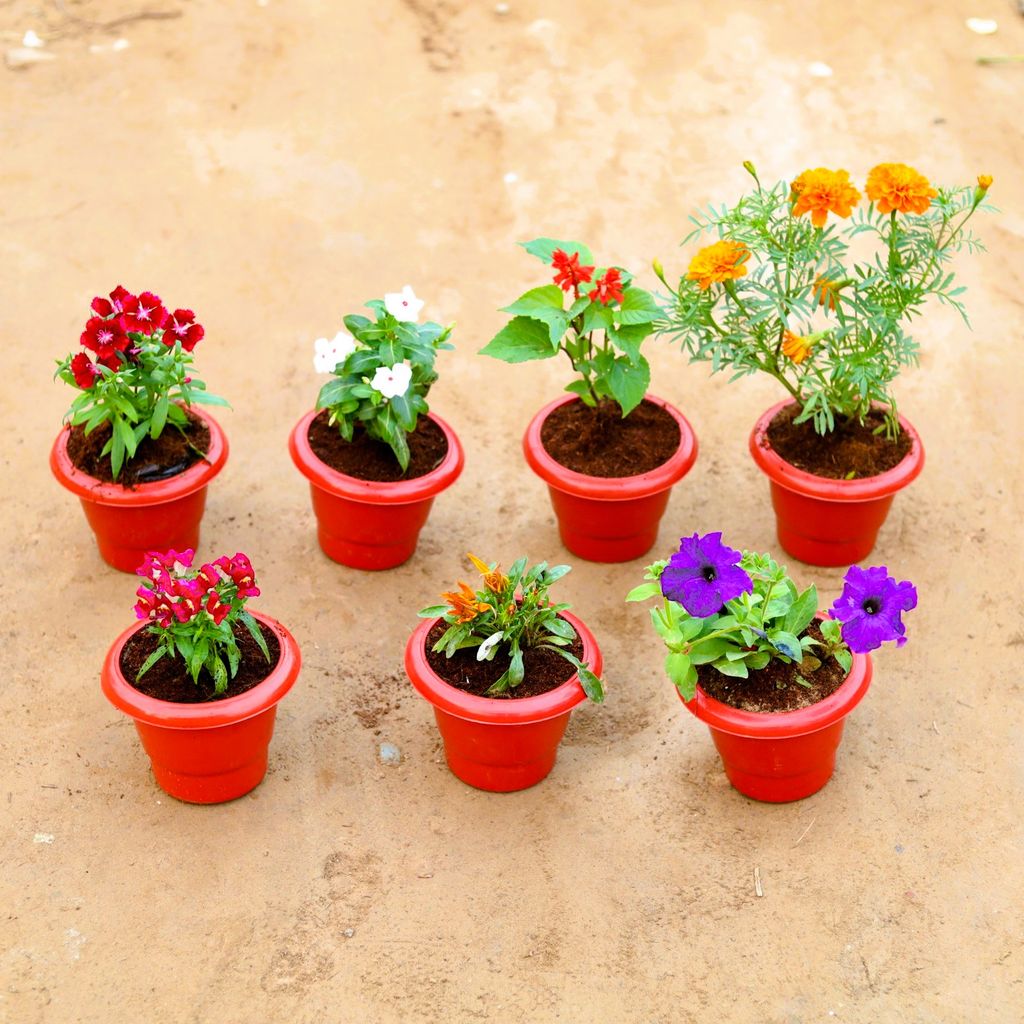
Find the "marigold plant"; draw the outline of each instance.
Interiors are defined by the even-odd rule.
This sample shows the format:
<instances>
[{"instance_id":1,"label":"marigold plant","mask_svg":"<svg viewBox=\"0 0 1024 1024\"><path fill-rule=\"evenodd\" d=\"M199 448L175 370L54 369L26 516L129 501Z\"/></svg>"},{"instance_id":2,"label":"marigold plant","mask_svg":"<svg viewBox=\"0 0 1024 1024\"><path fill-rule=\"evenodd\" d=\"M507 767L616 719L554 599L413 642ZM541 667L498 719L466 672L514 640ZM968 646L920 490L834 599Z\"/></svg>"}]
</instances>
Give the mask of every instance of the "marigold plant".
<instances>
[{"instance_id":1,"label":"marigold plant","mask_svg":"<svg viewBox=\"0 0 1024 1024\"><path fill-rule=\"evenodd\" d=\"M415 430L419 416L430 411L425 397L438 376L433 367L439 350L454 348L448 343L454 324L443 328L434 322L417 323L424 302L418 299L408 284L401 292L387 293L383 300L375 299L364 304L374 312L374 319L355 314L343 317L347 331L341 331L332 339L317 339L314 346L314 365L317 372L335 375L320 390L316 408L330 410L330 419L345 440L352 441L357 423L372 437L389 445L404 472L409 464L408 434Z\"/></svg>"},{"instance_id":2,"label":"marigold plant","mask_svg":"<svg viewBox=\"0 0 1024 1024\"><path fill-rule=\"evenodd\" d=\"M639 349L663 313L650 293L633 285L630 273L618 267L598 268L588 247L578 242L541 238L519 244L553 270L553 283L529 290L503 311L514 316L480 352L509 363L551 358L564 353L578 377L565 388L593 408L602 400L614 400L625 417L642 401L650 382L650 367Z\"/></svg>"},{"instance_id":3,"label":"marigold plant","mask_svg":"<svg viewBox=\"0 0 1024 1024\"><path fill-rule=\"evenodd\" d=\"M189 424L185 409L193 403L226 405L225 400L206 391L206 385L191 371L193 349L204 336L204 328L196 322L193 310L178 308L170 311L156 294L145 290L136 296L119 285L106 298L94 297L91 306L94 315L88 320L80 338L82 350L59 361L55 375L81 392L73 401L66 417L72 426L83 426L87 435L106 422L111 425L111 435L101 453L110 455L112 476L116 481L126 460L132 458L144 437L158 438L167 426L182 430Z\"/></svg>"},{"instance_id":4,"label":"marigold plant","mask_svg":"<svg viewBox=\"0 0 1024 1024\"><path fill-rule=\"evenodd\" d=\"M574 666L585 693L594 703L603 701L603 687L600 679L568 649L576 637L575 629L559 614L569 608L568 604L552 604L548 596L550 586L571 571L568 565L549 566L545 561L529 568L527 558L519 558L505 575L496 564L488 564L470 553L469 558L482 577L479 590L460 580L458 590L441 594L447 603L426 608L419 612L420 618L442 617L449 626L432 649L450 658L459 650L477 648L477 661L492 660L500 650L510 658L509 667L487 692L501 695L524 680L523 650L533 648L546 648L554 651Z\"/></svg>"},{"instance_id":5,"label":"marigold plant","mask_svg":"<svg viewBox=\"0 0 1024 1024\"><path fill-rule=\"evenodd\" d=\"M953 253L965 248L973 252L984 248L966 225L977 209L984 207L991 177L980 175L976 187L935 188L916 170L901 164L880 164L869 172L864 191L867 204L845 170L808 169L791 181L764 187L751 163L744 164L756 187L732 206L713 207L690 218L695 227L683 244L712 233L719 239L696 252L677 286L669 285L658 262L655 271L672 293L669 313L658 329L680 342L693 361L710 361L713 371L732 370L734 378L760 371L775 377L802 408L796 422L812 421L819 434L834 430L837 418L863 420L874 404L883 410L890 438L900 431L892 384L901 370L918 362L918 345L905 328L932 295L967 318L948 265ZM868 255L851 258L851 242L856 239Z\"/></svg>"}]
</instances>

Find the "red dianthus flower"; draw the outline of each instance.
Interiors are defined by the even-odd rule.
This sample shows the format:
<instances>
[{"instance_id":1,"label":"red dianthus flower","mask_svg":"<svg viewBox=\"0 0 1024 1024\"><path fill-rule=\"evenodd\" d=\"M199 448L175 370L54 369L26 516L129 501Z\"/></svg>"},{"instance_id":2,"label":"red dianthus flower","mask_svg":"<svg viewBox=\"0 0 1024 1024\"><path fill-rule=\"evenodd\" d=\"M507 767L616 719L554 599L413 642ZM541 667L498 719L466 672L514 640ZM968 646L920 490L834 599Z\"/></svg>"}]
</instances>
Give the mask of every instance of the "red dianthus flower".
<instances>
[{"instance_id":1,"label":"red dianthus flower","mask_svg":"<svg viewBox=\"0 0 1024 1024\"><path fill-rule=\"evenodd\" d=\"M195 316L192 310L184 309L176 309L173 314L168 316L164 324L163 343L169 347L173 345L175 341L180 341L184 351L191 352L199 341L203 339L205 332L202 326L194 322Z\"/></svg>"}]
</instances>

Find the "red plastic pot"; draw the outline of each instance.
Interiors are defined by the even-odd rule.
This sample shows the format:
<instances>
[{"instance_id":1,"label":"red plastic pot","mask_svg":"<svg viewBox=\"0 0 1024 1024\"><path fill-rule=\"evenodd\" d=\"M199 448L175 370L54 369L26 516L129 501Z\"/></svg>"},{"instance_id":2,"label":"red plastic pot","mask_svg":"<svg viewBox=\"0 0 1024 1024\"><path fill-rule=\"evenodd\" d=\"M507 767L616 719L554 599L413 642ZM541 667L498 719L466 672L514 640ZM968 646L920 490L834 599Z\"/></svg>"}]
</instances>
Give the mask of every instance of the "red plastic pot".
<instances>
[{"instance_id":1,"label":"red plastic pot","mask_svg":"<svg viewBox=\"0 0 1024 1024\"><path fill-rule=\"evenodd\" d=\"M776 414L791 402L783 401L768 409L757 422L750 436L750 450L756 464L769 478L772 502L775 510L779 543L789 554L808 564L822 566L845 566L866 558L873 549L879 530L887 515L895 493L905 487L919 475L924 465L924 450L919 436L911 424L901 416L899 422L911 439L911 449L898 465L877 476L853 480L833 480L806 473L782 459L770 446L767 436L768 426Z\"/></svg>"},{"instance_id":2,"label":"red plastic pot","mask_svg":"<svg viewBox=\"0 0 1024 1024\"><path fill-rule=\"evenodd\" d=\"M448 451L441 464L429 473L413 479L391 482L366 481L333 470L314 454L308 440L309 426L318 411L310 411L298 422L289 439L289 450L296 466L309 481L313 508L317 519L319 544L326 555L335 561L353 568L368 570L383 570L401 565L412 556L436 495L451 485L461 473L464 462L463 450L455 433L440 417L429 413L429 418L443 431L448 443Z\"/></svg>"},{"instance_id":3,"label":"red plastic pot","mask_svg":"<svg viewBox=\"0 0 1024 1024\"><path fill-rule=\"evenodd\" d=\"M405 669L415 689L433 705L449 768L459 779L479 789L497 792L519 791L535 785L551 773L572 709L587 698L576 675L548 693L524 698L490 698L469 694L447 683L430 668L425 651L426 638L436 619L421 622L408 641L405 656ZM595 637L578 618L564 611L560 615L572 624L583 641L582 661L600 676L603 662Z\"/></svg>"},{"instance_id":4,"label":"red plastic pot","mask_svg":"<svg viewBox=\"0 0 1024 1024\"><path fill-rule=\"evenodd\" d=\"M200 523L205 507L207 485L221 470L228 456L228 442L223 430L207 412L193 406L190 411L200 418L210 430L210 446L205 458L176 476L128 488L120 484L103 482L78 469L67 454L69 426L57 436L50 455L51 471L60 483L79 498L90 526L94 532L101 557L111 566L124 572L133 573L143 560L146 550L181 550L198 547Z\"/></svg>"},{"instance_id":5,"label":"red plastic pot","mask_svg":"<svg viewBox=\"0 0 1024 1024\"><path fill-rule=\"evenodd\" d=\"M781 713L753 713L734 708L710 697L698 686L695 697L685 704L696 717L707 724L729 780L734 787L748 797L765 802L787 802L802 799L820 790L832 776L846 717L867 693L872 676L872 662L867 654L855 654L851 670L843 684L828 698L806 708Z\"/></svg>"},{"instance_id":6,"label":"red plastic pot","mask_svg":"<svg viewBox=\"0 0 1024 1024\"><path fill-rule=\"evenodd\" d=\"M575 472L558 463L542 445L541 432L544 421L556 408L579 399L571 395L554 400L541 409L531 421L523 440L524 453L529 466L548 486L562 541L571 552L587 560L607 563L628 561L642 556L653 547L672 487L691 469L697 457L698 447L696 437L687 419L668 402L648 394L647 400L664 409L676 420L680 431L680 446L669 460L649 472L629 477L601 478Z\"/></svg>"},{"instance_id":7,"label":"red plastic pot","mask_svg":"<svg viewBox=\"0 0 1024 1024\"><path fill-rule=\"evenodd\" d=\"M110 649L102 666L101 688L112 704L133 718L142 744L151 761L153 773L159 786L173 797L186 802L208 804L234 800L255 788L265 776L277 705L297 679L302 661L297 642L279 622L253 611L254 617L273 630L280 644L280 658L272 671L260 684L237 696L207 703L182 704L151 698L132 687L120 670L121 651L130 637L147 626L144 621L124 631Z\"/></svg>"}]
</instances>

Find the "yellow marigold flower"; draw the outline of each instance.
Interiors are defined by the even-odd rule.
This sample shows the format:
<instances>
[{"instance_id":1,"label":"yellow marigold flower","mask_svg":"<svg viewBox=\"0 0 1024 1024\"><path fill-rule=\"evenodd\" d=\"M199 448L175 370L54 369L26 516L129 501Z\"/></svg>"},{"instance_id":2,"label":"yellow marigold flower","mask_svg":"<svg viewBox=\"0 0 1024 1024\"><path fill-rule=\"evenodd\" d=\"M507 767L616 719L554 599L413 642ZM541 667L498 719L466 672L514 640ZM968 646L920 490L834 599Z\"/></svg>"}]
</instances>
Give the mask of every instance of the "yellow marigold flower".
<instances>
[{"instance_id":1,"label":"yellow marigold flower","mask_svg":"<svg viewBox=\"0 0 1024 1024\"><path fill-rule=\"evenodd\" d=\"M878 165L869 172L866 185L866 193L869 199L875 203L881 214L892 212L923 214L928 210L932 200L938 193L924 176L905 164L888 163Z\"/></svg>"},{"instance_id":2,"label":"yellow marigold flower","mask_svg":"<svg viewBox=\"0 0 1024 1024\"><path fill-rule=\"evenodd\" d=\"M983 191L987 191L991 186L993 182L993 177L990 175L982 174L977 176L977 186Z\"/></svg>"},{"instance_id":3,"label":"yellow marigold flower","mask_svg":"<svg viewBox=\"0 0 1024 1024\"><path fill-rule=\"evenodd\" d=\"M465 582L459 581L460 592L445 592L440 595L450 606L450 613L456 614L458 623L463 624L471 621L481 613L491 610L491 605L477 600L477 595Z\"/></svg>"},{"instance_id":4,"label":"yellow marigold flower","mask_svg":"<svg viewBox=\"0 0 1024 1024\"><path fill-rule=\"evenodd\" d=\"M792 213L795 218L810 212L812 224L819 228L824 227L829 212L845 218L850 216L853 208L861 198L861 193L850 183L848 171L842 170L834 171L824 168L804 170L791 184L791 199L794 203Z\"/></svg>"},{"instance_id":5,"label":"yellow marigold flower","mask_svg":"<svg viewBox=\"0 0 1024 1024\"><path fill-rule=\"evenodd\" d=\"M828 310L835 311L838 302L839 286L838 282L829 279L820 274L816 279L813 286L813 293L817 300L819 306L828 306Z\"/></svg>"},{"instance_id":6,"label":"yellow marigold flower","mask_svg":"<svg viewBox=\"0 0 1024 1024\"><path fill-rule=\"evenodd\" d=\"M496 565L494 569L471 553L468 553L468 557L480 573L487 588L494 593L501 594L508 585L508 579L500 570L500 565Z\"/></svg>"},{"instance_id":7,"label":"yellow marigold flower","mask_svg":"<svg viewBox=\"0 0 1024 1024\"><path fill-rule=\"evenodd\" d=\"M810 338L798 336L787 330L783 334L782 352L797 365L801 364L811 352L814 343Z\"/></svg>"},{"instance_id":8,"label":"yellow marigold flower","mask_svg":"<svg viewBox=\"0 0 1024 1024\"><path fill-rule=\"evenodd\" d=\"M747 269L744 265L751 255L749 249L742 243L729 240L721 240L699 250L691 261L686 275L688 279L698 281L700 290L705 291L714 283L737 279L747 274Z\"/></svg>"}]
</instances>

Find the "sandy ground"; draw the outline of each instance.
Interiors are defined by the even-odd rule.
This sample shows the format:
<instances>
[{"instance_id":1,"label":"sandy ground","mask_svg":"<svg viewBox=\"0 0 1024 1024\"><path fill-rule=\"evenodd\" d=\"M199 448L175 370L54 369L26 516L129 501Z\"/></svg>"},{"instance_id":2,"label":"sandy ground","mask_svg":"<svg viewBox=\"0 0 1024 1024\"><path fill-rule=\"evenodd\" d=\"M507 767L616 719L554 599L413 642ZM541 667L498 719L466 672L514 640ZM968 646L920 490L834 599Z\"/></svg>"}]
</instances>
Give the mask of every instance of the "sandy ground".
<instances>
[{"instance_id":1,"label":"sandy ground","mask_svg":"<svg viewBox=\"0 0 1024 1024\"><path fill-rule=\"evenodd\" d=\"M1022 278L1021 66L977 67L977 54L1024 52L1024 18L998 0L681 3L512 0L508 14L469 1L153 0L178 18L90 27L143 9L125 2L50 3L8 0L0 5L4 49L35 28L55 60L0 72L3 129L4 553L0 565L6 671L2 714L0 1018L9 1022L623 1021L628 1022L1015 1022L1024 1017L1020 620L1019 603ZM544 489L522 463L518 440L531 414L566 382L561 366L506 367L474 355L503 320L497 309L536 282L539 267L513 243L543 233L587 239L603 259L635 267L650 287L653 255L677 273L687 256L676 248L692 205L736 196L748 157L771 179L821 164L847 167L858 180L879 160L905 160L950 183L991 172L1002 216L981 221L990 253L961 263L975 331L939 308L919 325L924 364L900 383L901 406L926 438L928 470L896 503L875 555L922 592L907 648L878 655L874 688L849 724L836 777L818 796L786 807L754 804L728 787L706 732L677 702L643 611L621 602L643 567L579 564L560 589L604 645L609 702L576 712L553 775L534 790L503 797L470 790L446 771L431 714L403 677L400 654L418 609L461 574L467 549L491 559L564 559ZM50 379L54 358L74 348L91 296L121 283L195 308L208 329L197 362L211 389L230 398L231 460L210 492L201 553L250 552L264 588L258 607L286 622L304 647L305 669L281 711L266 782L231 806L179 805L155 787L131 725L102 699L97 671L110 641L132 618L133 582L101 564L77 503L50 478L45 457L71 393ZM459 324L431 404L458 429L469 452L463 479L440 499L411 563L381 576L342 569L319 554L305 485L286 455L286 434L316 396L310 345L363 300L411 281L429 316ZM668 555L680 534L721 528L736 547L775 548L766 485L745 453L749 426L778 393L767 380L729 384L653 343L654 390L682 407L699 433L702 457L672 499L657 554ZM963 27L967 15L997 16L1001 32L983 40ZM797 566L831 601L842 574ZM379 763L382 741L401 748L399 767ZM830 64L833 77L811 76L810 61Z\"/></svg>"}]
</instances>

